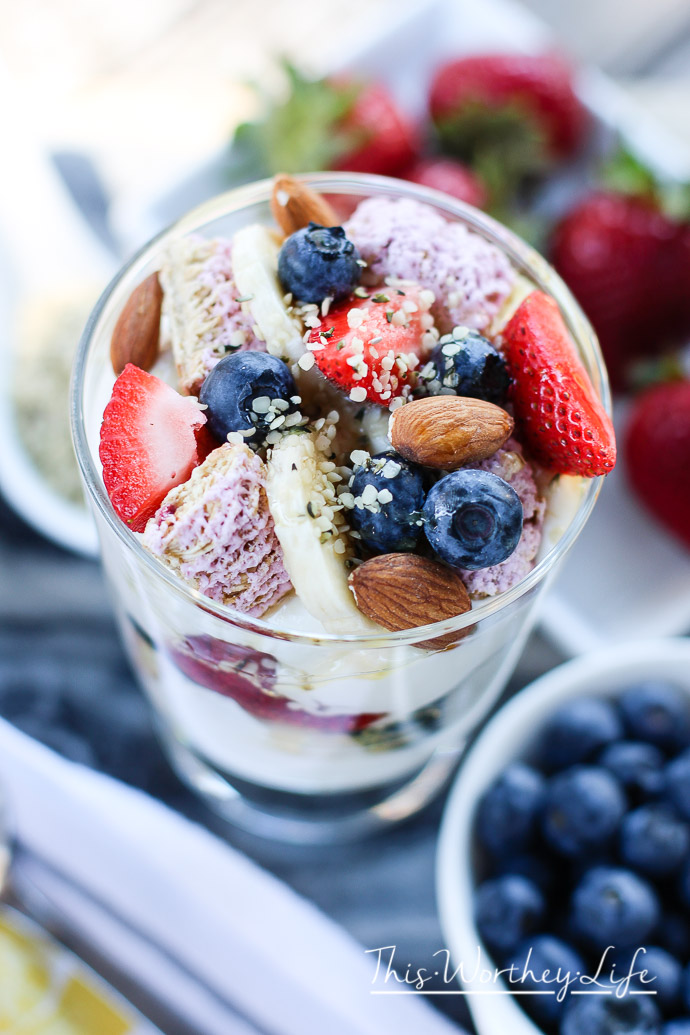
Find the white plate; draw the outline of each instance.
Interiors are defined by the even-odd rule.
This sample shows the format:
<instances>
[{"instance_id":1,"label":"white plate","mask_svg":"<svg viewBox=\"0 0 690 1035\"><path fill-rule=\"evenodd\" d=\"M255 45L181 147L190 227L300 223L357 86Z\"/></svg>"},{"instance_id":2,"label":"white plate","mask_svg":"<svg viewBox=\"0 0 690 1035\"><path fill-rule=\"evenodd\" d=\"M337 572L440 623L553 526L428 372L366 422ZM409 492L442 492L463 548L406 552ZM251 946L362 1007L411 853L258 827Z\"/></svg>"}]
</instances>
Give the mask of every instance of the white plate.
<instances>
[{"instance_id":1,"label":"white plate","mask_svg":"<svg viewBox=\"0 0 690 1035\"><path fill-rule=\"evenodd\" d=\"M476 803L510 761L522 756L546 719L560 705L573 697L614 695L628 684L647 678L666 678L690 692L690 639L667 639L620 645L572 660L554 669L515 696L490 721L469 752L452 787L444 812L437 853L437 902L444 938L455 968L463 959L469 969L482 942L473 921L472 825ZM504 1032L513 1035L541 1035L540 1031L526 1015L512 996L471 994L466 999L479 1035L496 1035ZM465 989L487 988L478 981ZM484 948L483 959L490 959L490 954Z\"/></svg>"}]
</instances>

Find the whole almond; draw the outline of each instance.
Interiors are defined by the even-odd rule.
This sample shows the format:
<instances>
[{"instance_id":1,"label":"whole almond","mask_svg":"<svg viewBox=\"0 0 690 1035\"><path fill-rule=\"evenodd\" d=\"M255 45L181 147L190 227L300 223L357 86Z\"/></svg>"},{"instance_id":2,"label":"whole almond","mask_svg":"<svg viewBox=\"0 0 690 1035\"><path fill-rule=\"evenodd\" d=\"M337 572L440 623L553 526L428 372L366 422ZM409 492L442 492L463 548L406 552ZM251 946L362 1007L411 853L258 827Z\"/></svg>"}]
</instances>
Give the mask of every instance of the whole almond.
<instances>
[{"instance_id":1,"label":"whole almond","mask_svg":"<svg viewBox=\"0 0 690 1035\"><path fill-rule=\"evenodd\" d=\"M322 195L313 190L298 180L285 174L277 174L274 178L271 202L271 211L277 223L287 236L304 227L310 222L329 227L339 225L340 221L336 213Z\"/></svg>"},{"instance_id":2,"label":"whole almond","mask_svg":"<svg viewBox=\"0 0 690 1035\"><path fill-rule=\"evenodd\" d=\"M491 456L505 443L512 433L514 425L512 417L499 406L482 400L458 396L442 395L413 401L395 410L390 420L390 438L394 449L406 458L424 466L451 471L469 463L478 462Z\"/></svg>"},{"instance_id":3,"label":"whole almond","mask_svg":"<svg viewBox=\"0 0 690 1035\"><path fill-rule=\"evenodd\" d=\"M462 615L471 609L471 602L465 586L459 574L439 562L412 553L392 553L374 557L355 568L348 578L358 609L378 624L391 631L401 631ZM466 636L470 630L464 630L420 642L414 645L430 649L437 649L450 646Z\"/></svg>"},{"instance_id":4,"label":"whole almond","mask_svg":"<svg viewBox=\"0 0 690 1035\"><path fill-rule=\"evenodd\" d=\"M135 288L124 307L116 323L111 339L111 361L115 374L120 375L127 363L131 363L147 371L152 367L158 355L161 310L163 294L157 273L153 273Z\"/></svg>"}]
</instances>

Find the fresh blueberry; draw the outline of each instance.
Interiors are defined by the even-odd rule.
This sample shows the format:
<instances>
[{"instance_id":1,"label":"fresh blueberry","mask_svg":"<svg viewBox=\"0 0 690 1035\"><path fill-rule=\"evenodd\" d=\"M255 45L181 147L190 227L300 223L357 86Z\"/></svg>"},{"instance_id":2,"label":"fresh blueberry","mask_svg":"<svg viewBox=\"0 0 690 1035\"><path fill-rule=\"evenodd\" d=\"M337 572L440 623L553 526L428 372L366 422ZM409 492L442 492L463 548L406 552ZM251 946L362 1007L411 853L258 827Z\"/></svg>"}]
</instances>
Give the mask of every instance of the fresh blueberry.
<instances>
[{"instance_id":1,"label":"fresh blueberry","mask_svg":"<svg viewBox=\"0 0 690 1035\"><path fill-rule=\"evenodd\" d=\"M690 830L671 808L657 803L640 807L624 816L620 831L620 851L623 862L638 872L656 878L664 877L679 869L690 850Z\"/></svg>"},{"instance_id":2,"label":"fresh blueberry","mask_svg":"<svg viewBox=\"0 0 690 1035\"><path fill-rule=\"evenodd\" d=\"M586 966L580 955L564 941L551 935L538 935L523 942L514 953L510 954L504 962L505 969L513 967L512 973L504 976L509 990L542 991L554 991L556 995L536 995L526 999L529 1011L539 1021L546 1024L554 1024L562 1014L570 996L560 999L558 994L566 985L570 989L578 986L577 977L588 972Z\"/></svg>"},{"instance_id":3,"label":"fresh blueberry","mask_svg":"<svg viewBox=\"0 0 690 1035\"><path fill-rule=\"evenodd\" d=\"M685 905L688 910L690 910L690 860L684 866L681 872L679 883L679 893L681 900Z\"/></svg>"},{"instance_id":4,"label":"fresh blueberry","mask_svg":"<svg viewBox=\"0 0 690 1035\"><path fill-rule=\"evenodd\" d=\"M450 334L444 336L432 353L428 364L422 372L422 380L427 382L429 391L433 394L440 392L442 388L451 389L460 396L482 399L499 405L504 404L511 379L507 371L505 360L489 341L474 330L459 326Z\"/></svg>"},{"instance_id":5,"label":"fresh blueberry","mask_svg":"<svg viewBox=\"0 0 690 1035\"><path fill-rule=\"evenodd\" d=\"M626 804L622 790L613 776L606 770L591 766L576 766L552 777L547 784L542 819L542 831L549 845L561 854L573 857L588 855L605 847L611 840L625 812Z\"/></svg>"},{"instance_id":6,"label":"fresh blueberry","mask_svg":"<svg viewBox=\"0 0 690 1035\"><path fill-rule=\"evenodd\" d=\"M509 484L495 475L481 470L458 470L440 479L429 492L424 510L426 536L436 553L450 565L470 570L476 570L499 564L513 553L521 537L523 524L523 509L519 496Z\"/></svg>"},{"instance_id":7,"label":"fresh blueberry","mask_svg":"<svg viewBox=\"0 0 690 1035\"><path fill-rule=\"evenodd\" d=\"M626 689L620 698L620 707L624 722L631 736L636 739L655 744L663 750L673 752L690 745L690 703L686 694L677 687L662 681L647 681Z\"/></svg>"},{"instance_id":8,"label":"fresh blueberry","mask_svg":"<svg viewBox=\"0 0 690 1035\"><path fill-rule=\"evenodd\" d=\"M283 288L297 300L308 303L322 303L327 296L337 301L350 294L359 283L362 269L358 262L359 254L341 226L327 228L311 222L288 237L281 247L278 259L278 275Z\"/></svg>"},{"instance_id":9,"label":"fresh blueberry","mask_svg":"<svg viewBox=\"0 0 690 1035\"><path fill-rule=\"evenodd\" d=\"M620 980L630 978L630 987L638 988L655 993L655 1001L665 1015L673 1014L680 1005L682 984L682 966L669 952L659 946L638 946L617 952L612 959L616 965L616 979Z\"/></svg>"},{"instance_id":10,"label":"fresh blueberry","mask_svg":"<svg viewBox=\"0 0 690 1035\"><path fill-rule=\"evenodd\" d=\"M550 771L568 768L578 763L589 761L597 751L619 739L622 735L622 727L614 706L610 702L596 698L583 697L571 700L554 712L542 731L537 749L537 760L539 765Z\"/></svg>"},{"instance_id":11,"label":"fresh blueberry","mask_svg":"<svg viewBox=\"0 0 690 1035\"><path fill-rule=\"evenodd\" d=\"M592 994L572 997L565 1010L560 1028L560 1035L660 1035L661 1017L652 997L628 994L618 997L613 989L611 994Z\"/></svg>"},{"instance_id":12,"label":"fresh blueberry","mask_svg":"<svg viewBox=\"0 0 690 1035\"><path fill-rule=\"evenodd\" d=\"M546 895L550 894L556 885L558 878L549 859L541 855L530 854L526 852L518 854L509 853L501 857L496 857L494 861L494 872L498 875L518 875L526 878L535 884Z\"/></svg>"},{"instance_id":13,"label":"fresh blueberry","mask_svg":"<svg viewBox=\"0 0 690 1035\"><path fill-rule=\"evenodd\" d=\"M664 757L658 748L649 743L630 741L619 741L606 747L598 759L598 764L607 769L617 778L633 803L639 804L660 794L664 785Z\"/></svg>"},{"instance_id":14,"label":"fresh blueberry","mask_svg":"<svg viewBox=\"0 0 690 1035\"><path fill-rule=\"evenodd\" d=\"M659 921L660 907L656 893L648 883L630 871L615 867L599 866L590 870L576 887L571 900L571 912L573 928L595 949L605 950L609 945L619 949L643 944Z\"/></svg>"},{"instance_id":15,"label":"fresh blueberry","mask_svg":"<svg viewBox=\"0 0 690 1035\"><path fill-rule=\"evenodd\" d=\"M476 891L475 902L475 919L480 935L491 949L503 954L514 950L521 941L535 930L543 918L545 907L544 897L538 888L527 879L519 876L508 875L484 882Z\"/></svg>"},{"instance_id":16,"label":"fresh blueberry","mask_svg":"<svg viewBox=\"0 0 690 1035\"><path fill-rule=\"evenodd\" d=\"M675 759L667 766L665 775L666 795L684 817L690 820L690 751L689 749Z\"/></svg>"},{"instance_id":17,"label":"fresh blueberry","mask_svg":"<svg viewBox=\"0 0 690 1035\"><path fill-rule=\"evenodd\" d=\"M248 445L258 444L265 436L274 420L293 412L295 407L290 400L298 394L296 384L286 364L280 359L267 353L248 351L225 356L211 371L202 384L199 399L207 408L206 413L209 429L222 443L230 432L253 431L252 437L247 437Z\"/></svg>"},{"instance_id":18,"label":"fresh blueberry","mask_svg":"<svg viewBox=\"0 0 690 1035\"><path fill-rule=\"evenodd\" d=\"M507 768L480 801L477 813L477 833L481 844L496 856L512 854L526 847L529 843L536 824L537 815L542 803L544 790L544 779L536 770L520 762L515 762Z\"/></svg>"},{"instance_id":19,"label":"fresh blueberry","mask_svg":"<svg viewBox=\"0 0 690 1035\"><path fill-rule=\"evenodd\" d=\"M678 1018L667 1022L661 1029L660 1035L690 1035L690 1017L685 1018Z\"/></svg>"},{"instance_id":20,"label":"fresh blueberry","mask_svg":"<svg viewBox=\"0 0 690 1035\"><path fill-rule=\"evenodd\" d=\"M425 496L424 474L421 468L391 450L367 459L363 464L356 467L350 489L355 498L354 508L349 512L350 522L367 546L379 552L411 551L415 549L421 533L422 510Z\"/></svg>"},{"instance_id":21,"label":"fresh blueberry","mask_svg":"<svg viewBox=\"0 0 690 1035\"><path fill-rule=\"evenodd\" d=\"M690 960L690 923L676 912L666 913L659 924L658 935L660 944L669 951L672 955L681 960Z\"/></svg>"}]
</instances>

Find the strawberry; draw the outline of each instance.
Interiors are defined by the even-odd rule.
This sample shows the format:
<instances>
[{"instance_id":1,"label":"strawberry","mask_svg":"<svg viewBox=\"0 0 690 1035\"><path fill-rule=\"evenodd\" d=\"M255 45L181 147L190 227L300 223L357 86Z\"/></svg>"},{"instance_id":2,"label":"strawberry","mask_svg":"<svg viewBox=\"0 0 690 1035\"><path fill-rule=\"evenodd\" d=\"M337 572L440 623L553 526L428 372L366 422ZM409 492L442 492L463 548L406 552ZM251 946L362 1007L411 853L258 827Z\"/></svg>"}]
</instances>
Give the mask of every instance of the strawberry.
<instances>
[{"instance_id":1,"label":"strawberry","mask_svg":"<svg viewBox=\"0 0 690 1035\"><path fill-rule=\"evenodd\" d=\"M690 380L671 382L653 386L635 400L626 431L625 442L627 473L633 488L641 500L663 525L690 548Z\"/></svg>"},{"instance_id":2,"label":"strawberry","mask_svg":"<svg viewBox=\"0 0 690 1035\"><path fill-rule=\"evenodd\" d=\"M290 173L324 169L337 169L397 176L416 159L419 146L416 131L401 113L386 87L374 81L360 82L347 78L307 80L289 62L283 64L288 86L287 98L279 103L267 99L263 116L258 122L242 124L236 132L231 158L235 180L280 172Z\"/></svg>"},{"instance_id":3,"label":"strawberry","mask_svg":"<svg viewBox=\"0 0 690 1035\"><path fill-rule=\"evenodd\" d=\"M551 297L540 291L533 291L520 305L502 333L504 354L509 372L513 379L512 400L516 419L524 441L538 462L559 473L592 477L609 473L615 465L616 455L615 437L611 421L594 389L573 345L556 303Z\"/></svg>"},{"instance_id":4,"label":"strawberry","mask_svg":"<svg viewBox=\"0 0 690 1035\"><path fill-rule=\"evenodd\" d=\"M346 151L333 159L328 167L336 169L396 176L415 159L418 148L417 135L399 110L387 89L379 83L371 82L362 85L352 106L338 125L339 132L348 134L353 142ZM339 83L331 83L331 88L339 90Z\"/></svg>"},{"instance_id":5,"label":"strawberry","mask_svg":"<svg viewBox=\"0 0 690 1035\"><path fill-rule=\"evenodd\" d=\"M359 732L385 717L385 713L344 714L323 712L308 712L298 707L294 701L275 691L277 664L273 656L204 636L192 636L177 646L168 648L171 660L188 677L203 686L233 700L243 709L257 719L328 733L347 734Z\"/></svg>"},{"instance_id":6,"label":"strawberry","mask_svg":"<svg viewBox=\"0 0 690 1035\"><path fill-rule=\"evenodd\" d=\"M429 107L444 150L470 162L490 188L495 201L504 201L509 191L522 177L539 171L553 162L571 156L583 142L588 120L586 111L574 93L571 67L557 54L486 53L450 60L437 69L430 88Z\"/></svg>"},{"instance_id":7,"label":"strawberry","mask_svg":"<svg viewBox=\"0 0 690 1035\"><path fill-rule=\"evenodd\" d=\"M394 397L409 395L416 382L416 367L436 341L430 332L433 322L429 309L433 301L433 294L410 282L400 281L367 294L361 288L362 297L354 296L330 310L317 327L311 330L308 346L320 371L355 401L371 401L388 407Z\"/></svg>"},{"instance_id":8,"label":"strawberry","mask_svg":"<svg viewBox=\"0 0 690 1035\"><path fill-rule=\"evenodd\" d=\"M662 211L659 200L652 194L628 194L599 190L584 198L555 228L551 246L551 260L581 304L598 334L614 388L625 387L627 369L633 359L660 352L690 334L690 224L672 219Z\"/></svg>"},{"instance_id":9,"label":"strawberry","mask_svg":"<svg viewBox=\"0 0 690 1035\"><path fill-rule=\"evenodd\" d=\"M114 510L133 531L141 532L170 489L188 479L192 471L217 444L205 427L206 417L193 400L182 396L160 379L129 363L116 380L111 397L104 411L99 453L103 467L103 480Z\"/></svg>"},{"instance_id":10,"label":"strawberry","mask_svg":"<svg viewBox=\"0 0 690 1035\"><path fill-rule=\"evenodd\" d=\"M447 158L434 158L419 161L404 174L405 179L445 193L477 208L481 208L487 203L487 193L479 178L469 167L458 161Z\"/></svg>"}]
</instances>

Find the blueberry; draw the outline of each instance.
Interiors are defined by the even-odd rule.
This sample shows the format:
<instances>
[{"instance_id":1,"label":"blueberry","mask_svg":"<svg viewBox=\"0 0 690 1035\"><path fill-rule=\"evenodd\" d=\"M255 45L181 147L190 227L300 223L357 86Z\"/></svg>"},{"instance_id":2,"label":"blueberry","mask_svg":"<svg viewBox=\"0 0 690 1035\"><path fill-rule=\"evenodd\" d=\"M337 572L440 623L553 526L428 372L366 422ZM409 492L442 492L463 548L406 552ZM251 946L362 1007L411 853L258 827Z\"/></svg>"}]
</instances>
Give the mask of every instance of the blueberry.
<instances>
[{"instance_id":1,"label":"blueberry","mask_svg":"<svg viewBox=\"0 0 690 1035\"><path fill-rule=\"evenodd\" d=\"M675 759L667 766L665 775L666 795L684 817L690 820L690 751L689 749Z\"/></svg>"},{"instance_id":2,"label":"blueberry","mask_svg":"<svg viewBox=\"0 0 690 1035\"><path fill-rule=\"evenodd\" d=\"M588 855L606 846L613 836L625 812L626 804L622 790L613 776L606 770L591 766L576 766L551 778L547 785L542 816L542 831L549 845L561 854L573 857Z\"/></svg>"},{"instance_id":3,"label":"blueberry","mask_svg":"<svg viewBox=\"0 0 690 1035\"><path fill-rule=\"evenodd\" d=\"M242 352L224 356L203 381L199 396L200 402L207 406L206 414L210 430L222 443L230 432L251 430L254 434L246 440L252 446L265 437L271 423L280 416L293 412L295 408L289 399L297 395L296 384L286 364L280 358L261 352Z\"/></svg>"},{"instance_id":4,"label":"blueberry","mask_svg":"<svg viewBox=\"0 0 690 1035\"><path fill-rule=\"evenodd\" d=\"M661 1011L668 1015L680 1007L682 982L682 966L668 951L657 946L641 946L628 948L615 954L614 959L616 966L616 980L625 979L631 974L630 987L639 988L655 993L655 1000Z\"/></svg>"},{"instance_id":5,"label":"blueberry","mask_svg":"<svg viewBox=\"0 0 690 1035\"><path fill-rule=\"evenodd\" d=\"M594 994L572 997L565 1010L560 1029L560 1035L660 1035L661 1018L652 996L629 995L617 996L613 990L610 995Z\"/></svg>"},{"instance_id":6,"label":"blueberry","mask_svg":"<svg viewBox=\"0 0 690 1035\"><path fill-rule=\"evenodd\" d=\"M680 1018L669 1021L661 1027L661 1035L690 1035L690 1017L685 1018Z\"/></svg>"},{"instance_id":7,"label":"blueberry","mask_svg":"<svg viewBox=\"0 0 690 1035\"><path fill-rule=\"evenodd\" d=\"M523 524L523 509L519 496L509 484L495 475L481 470L458 470L440 479L429 492L424 510L426 536L436 553L450 565L471 570L476 570L499 564L513 553L521 537Z\"/></svg>"},{"instance_id":8,"label":"blueberry","mask_svg":"<svg viewBox=\"0 0 690 1035\"><path fill-rule=\"evenodd\" d=\"M367 546L379 552L411 551L415 549L421 533L421 515L425 494L424 472L421 468L391 450L367 459L365 463L356 467L351 489L356 500L355 507L349 512L350 522ZM383 501L377 500L377 493L385 493Z\"/></svg>"},{"instance_id":9,"label":"blueberry","mask_svg":"<svg viewBox=\"0 0 690 1035\"><path fill-rule=\"evenodd\" d=\"M623 948L642 945L658 923L660 915L660 905L656 894L648 883L630 871L616 867L600 866L592 869L586 874L575 889L571 902L572 928L594 948L602 951L608 947Z\"/></svg>"},{"instance_id":10,"label":"blueberry","mask_svg":"<svg viewBox=\"0 0 690 1035\"><path fill-rule=\"evenodd\" d=\"M444 336L431 354L429 364L422 373L423 380L427 380L430 393L438 392L442 388L451 389L460 396L482 399L499 405L504 403L511 380L507 370L505 360L489 341L474 330L459 326L452 333Z\"/></svg>"},{"instance_id":11,"label":"blueberry","mask_svg":"<svg viewBox=\"0 0 690 1035\"><path fill-rule=\"evenodd\" d=\"M338 301L351 293L359 283L362 269L358 262L359 255L353 243L346 237L344 229L340 226L327 228L311 222L288 237L281 247L278 259L278 276L285 291L292 293L294 299L308 303L322 303L326 296Z\"/></svg>"},{"instance_id":12,"label":"blueberry","mask_svg":"<svg viewBox=\"0 0 690 1035\"><path fill-rule=\"evenodd\" d=\"M690 910L690 861L688 861L681 872L679 884L679 895L686 908Z\"/></svg>"},{"instance_id":13,"label":"blueberry","mask_svg":"<svg viewBox=\"0 0 690 1035\"><path fill-rule=\"evenodd\" d=\"M506 968L514 967L512 974L505 977L509 990L554 991L555 995L536 995L525 1000L531 1014L539 1021L546 1024L554 1024L562 1014L569 997L559 1001L558 993L564 988L567 979L574 979L567 985L571 989L578 986L577 975L588 973L586 966L580 955L564 941L551 935L538 935L522 943L516 951L508 956L504 962Z\"/></svg>"},{"instance_id":14,"label":"blueberry","mask_svg":"<svg viewBox=\"0 0 690 1035\"><path fill-rule=\"evenodd\" d=\"M677 687L662 681L647 681L626 689L620 698L620 707L624 722L631 736L636 739L655 744L663 750L674 752L690 744L690 705L687 695Z\"/></svg>"},{"instance_id":15,"label":"blueberry","mask_svg":"<svg viewBox=\"0 0 690 1035\"><path fill-rule=\"evenodd\" d=\"M545 907L544 897L536 886L524 877L508 875L484 882L477 888L475 899L475 918L480 935L489 947L501 954L513 951L525 937L535 931L543 918Z\"/></svg>"},{"instance_id":16,"label":"blueberry","mask_svg":"<svg viewBox=\"0 0 690 1035\"><path fill-rule=\"evenodd\" d=\"M598 764L607 769L618 779L633 803L641 803L661 793L664 785L664 757L658 748L649 743L630 741L620 741L607 746L598 758Z\"/></svg>"},{"instance_id":17,"label":"blueberry","mask_svg":"<svg viewBox=\"0 0 690 1035\"><path fill-rule=\"evenodd\" d=\"M538 764L549 771L560 770L591 759L597 751L622 737L622 727L614 706L609 701L587 697L570 700L553 713L543 729L536 752Z\"/></svg>"},{"instance_id":18,"label":"blueberry","mask_svg":"<svg viewBox=\"0 0 690 1035\"><path fill-rule=\"evenodd\" d=\"M543 777L532 768L517 761L509 766L487 792L479 803L476 822L477 834L482 845L497 856L512 854L527 846L535 828L537 815L543 799L544 787Z\"/></svg>"},{"instance_id":19,"label":"blueberry","mask_svg":"<svg viewBox=\"0 0 690 1035\"><path fill-rule=\"evenodd\" d=\"M665 914L659 926L658 933L660 944L679 960L690 960L690 923L676 912Z\"/></svg>"},{"instance_id":20,"label":"blueberry","mask_svg":"<svg viewBox=\"0 0 690 1035\"><path fill-rule=\"evenodd\" d=\"M499 875L516 875L525 877L536 885L546 895L550 894L557 882L557 876L551 863L547 857L524 853L516 854L509 853L494 860L494 872Z\"/></svg>"},{"instance_id":21,"label":"blueberry","mask_svg":"<svg viewBox=\"0 0 690 1035\"><path fill-rule=\"evenodd\" d=\"M638 872L657 878L667 876L679 868L690 850L690 829L668 806L652 804L635 809L623 818L620 831L620 851L623 862Z\"/></svg>"}]
</instances>

